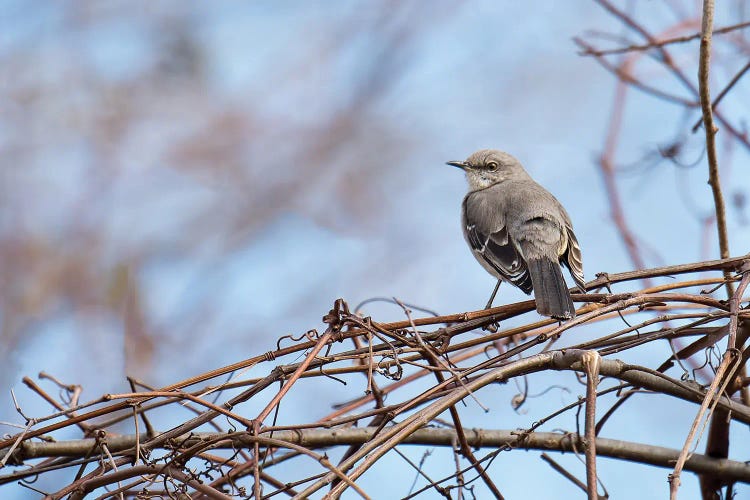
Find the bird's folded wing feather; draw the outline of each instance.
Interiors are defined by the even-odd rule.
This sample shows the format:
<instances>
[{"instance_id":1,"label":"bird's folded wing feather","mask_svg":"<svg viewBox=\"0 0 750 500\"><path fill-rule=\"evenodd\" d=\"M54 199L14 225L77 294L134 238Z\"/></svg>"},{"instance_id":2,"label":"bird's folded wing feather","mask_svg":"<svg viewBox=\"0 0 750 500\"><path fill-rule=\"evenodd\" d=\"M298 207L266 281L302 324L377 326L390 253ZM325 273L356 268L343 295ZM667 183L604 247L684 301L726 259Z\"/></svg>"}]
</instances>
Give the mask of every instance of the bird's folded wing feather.
<instances>
[{"instance_id":1,"label":"bird's folded wing feather","mask_svg":"<svg viewBox=\"0 0 750 500\"><path fill-rule=\"evenodd\" d=\"M580 290L584 293L586 293L582 259L580 247L571 225L568 223L566 227L568 239L568 246L565 253L562 255L561 260L568 268L575 282Z\"/></svg>"},{"instance_id":2,"label":"bird's folded wing feather","mask_svg":"<svg viewBox=\"0 0 750 500\"><path fill-rule=\"evenodd\" d=\"M502 277L527 293L532 292L532 282L525 263L519 254L513 243L508 236L502 208L491 202L490 194L487 189L470 193L464 200L463 212L464 216L464 231L467 241L476 255Z\"/></svg>"}]
</instances>

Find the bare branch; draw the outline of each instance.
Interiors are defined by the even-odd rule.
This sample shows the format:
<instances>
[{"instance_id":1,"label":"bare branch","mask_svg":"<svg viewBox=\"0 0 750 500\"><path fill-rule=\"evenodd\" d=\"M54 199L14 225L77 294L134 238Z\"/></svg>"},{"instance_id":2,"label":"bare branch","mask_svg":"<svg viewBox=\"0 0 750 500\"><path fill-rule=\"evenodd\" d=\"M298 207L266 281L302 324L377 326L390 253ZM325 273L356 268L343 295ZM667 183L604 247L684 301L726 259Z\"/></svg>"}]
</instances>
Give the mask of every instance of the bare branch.
<instances>
[{"instance_id":1,"label":"bare branch","mask_svg":"<svg viewBox=\"0 0 750 500\"><path fill-rule=\"evenodd\" d=\"M714 4L713 0L704 0L703 5L702 32L700 48L699 69L698 73L700 102L703 115L703 122L706 138L706 147L709 172L709 184L712 190L714 201L720 250L721 258L727 258L730 253L727 226L725 205L721 186L715 139L717 129L714 123L710 92L709 78L711 54L711 43L713 27ZM733 286L727 282L726 286L728 298L733 295Z\"/></svg>"}]
</instances>

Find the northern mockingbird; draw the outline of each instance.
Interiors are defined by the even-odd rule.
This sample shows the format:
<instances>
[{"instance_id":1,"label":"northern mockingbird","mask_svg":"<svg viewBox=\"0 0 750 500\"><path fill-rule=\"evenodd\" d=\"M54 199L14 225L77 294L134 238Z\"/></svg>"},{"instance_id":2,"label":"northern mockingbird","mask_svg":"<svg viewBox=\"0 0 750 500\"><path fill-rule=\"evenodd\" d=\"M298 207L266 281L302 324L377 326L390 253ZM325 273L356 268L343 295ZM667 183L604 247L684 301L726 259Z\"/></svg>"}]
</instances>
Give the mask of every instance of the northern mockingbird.
<instances>
[{"instance_id":1,"label":"northern mockingbird","mask_svg":"<svg viewBox=\"0 0 750 500\"><path fill-rule=\"evenodd\" d=\"M471 155L466 161L452 161L446 163L464 170L470 189L462 204L462 223L464 236L477 260L498 282L486 308L490 307L501 281L507 281L529 294L534 291L537 311L543 315L559 319L575 318L575 309L561 270L561 264L567 267L579 289L585 293L581 252L569 216L557 199L529 176L518 160L509 154L498 150L480 150Z\"/></svg>"}]
</instances>

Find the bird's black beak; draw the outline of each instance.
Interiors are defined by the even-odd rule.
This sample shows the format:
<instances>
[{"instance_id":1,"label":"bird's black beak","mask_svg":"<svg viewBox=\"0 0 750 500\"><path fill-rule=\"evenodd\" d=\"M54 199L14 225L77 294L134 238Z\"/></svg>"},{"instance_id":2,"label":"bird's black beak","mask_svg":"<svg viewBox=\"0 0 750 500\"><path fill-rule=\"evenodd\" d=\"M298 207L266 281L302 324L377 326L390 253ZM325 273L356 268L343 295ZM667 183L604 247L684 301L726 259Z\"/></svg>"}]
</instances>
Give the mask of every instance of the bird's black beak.
<instances>
[{"instance_id":1,"label":"bird's black beak","mask_svg":"<svg viewBox=\"0 0 750 500\"><path fill-rule=\"evenodd\" d=\"M468 166L466 162L464 161L449 161L445 164L463 169L464 169Z\"/></svg>"}]
</instances>

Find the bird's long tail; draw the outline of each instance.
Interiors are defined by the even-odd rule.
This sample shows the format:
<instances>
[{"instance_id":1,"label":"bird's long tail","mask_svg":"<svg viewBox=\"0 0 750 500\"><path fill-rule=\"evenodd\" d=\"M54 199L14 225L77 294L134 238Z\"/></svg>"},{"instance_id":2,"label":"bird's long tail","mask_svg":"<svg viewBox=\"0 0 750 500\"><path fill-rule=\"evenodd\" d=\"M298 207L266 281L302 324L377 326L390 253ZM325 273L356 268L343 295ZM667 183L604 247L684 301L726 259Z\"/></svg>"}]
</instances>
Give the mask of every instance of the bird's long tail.
<instances>
[{"instance_id":1,"label":"bird's long tail","mask_svg":"<svg viewBox=\"0 0 750 500\"><path fill-rule=\"evenodd\" d=\"M547 257L528 259L527 265L532 281L537 310L539 314L558 319L570 319L575 317L575 309L570 293L563 277L560 264Z\"/></svg>"}]
</instances>

